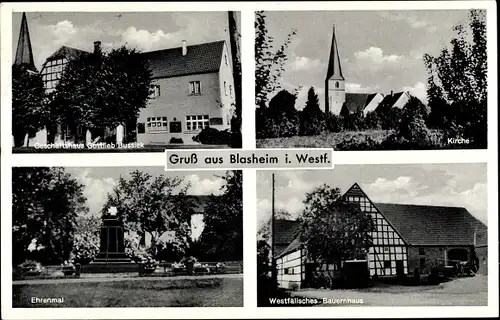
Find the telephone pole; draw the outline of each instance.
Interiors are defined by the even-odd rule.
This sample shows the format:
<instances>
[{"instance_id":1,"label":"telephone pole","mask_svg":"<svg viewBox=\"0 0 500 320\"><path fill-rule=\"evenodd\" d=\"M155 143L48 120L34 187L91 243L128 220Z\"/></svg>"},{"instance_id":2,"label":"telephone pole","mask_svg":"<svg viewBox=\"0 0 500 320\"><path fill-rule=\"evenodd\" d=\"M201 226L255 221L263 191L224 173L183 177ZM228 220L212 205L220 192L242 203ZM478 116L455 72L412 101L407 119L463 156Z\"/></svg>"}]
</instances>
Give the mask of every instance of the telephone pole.
<instances>
[{"instance_id":1,"label":"telephone pole","mask_svg":"<svg viewBox=\"0 0 500 320\"><path fill-rule=\"evenodd\" d=\"M275 252L275 231L274 229L275 223L275 175L276 174L272 173L272 206L271 227L271 256L272 280L274 285L277 285L277 278Z\"/></svg>"}]
</instances>

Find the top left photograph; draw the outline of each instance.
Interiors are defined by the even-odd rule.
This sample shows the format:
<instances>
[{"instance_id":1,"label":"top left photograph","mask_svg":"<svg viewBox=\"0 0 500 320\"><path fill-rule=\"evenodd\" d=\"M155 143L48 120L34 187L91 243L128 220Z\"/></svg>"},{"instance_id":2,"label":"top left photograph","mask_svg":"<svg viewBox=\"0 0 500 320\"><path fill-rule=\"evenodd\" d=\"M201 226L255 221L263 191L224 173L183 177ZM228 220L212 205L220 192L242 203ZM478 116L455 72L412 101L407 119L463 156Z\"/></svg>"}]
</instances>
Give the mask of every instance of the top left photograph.
<instances>
[{"instance_id":1,"label":"top left photograph","mask_svg":"<svg viewBox=\"0 0 500 320\"><path fill-rule=\"evenodd\" d=\"M241 148L241 33L239 12L16 12L12 17L12 153L143 152L162 152L166 149L190 149Z\"/></svg>"}]
</instances>

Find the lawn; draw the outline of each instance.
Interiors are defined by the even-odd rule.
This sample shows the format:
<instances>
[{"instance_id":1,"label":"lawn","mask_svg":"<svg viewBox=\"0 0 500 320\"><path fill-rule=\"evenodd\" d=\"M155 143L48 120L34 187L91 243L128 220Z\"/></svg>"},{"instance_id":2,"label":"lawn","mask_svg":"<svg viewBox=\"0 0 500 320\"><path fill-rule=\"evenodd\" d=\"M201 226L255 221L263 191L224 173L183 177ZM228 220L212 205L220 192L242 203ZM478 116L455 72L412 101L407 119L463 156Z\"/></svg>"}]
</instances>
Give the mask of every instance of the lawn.
<instances>
[{"instance_id":1,"label":"lawn","mask_svg":"<svg viewBox=\"0 0 500 320\"><path fill-rule=\"evenodd\" d=\"M65 308L78 307L243 307L243 278L217 278L205 279L153 280L127 280L100 282L56 283L21 285L13 285L13 307L61 307ZM31 304L32 297L45 298L64 298L64 303L42 304Z\"/></svg>"},{"instance_id":2,"label":"lawn","mask_svg":"<svg viewBox=\"0 0 500 320\"><path fill-rule=\"evenodd\" d=\"M381 142L393 132L389 130L368 130L366 131L345 131L336 133L330 132L325 132L319 135L311 136L298 136L283 138L256 139L256 144L257 148L335 148L340 142L355 138L365 139L367 136L378 142Z\"/></svg>"}]
</instances>

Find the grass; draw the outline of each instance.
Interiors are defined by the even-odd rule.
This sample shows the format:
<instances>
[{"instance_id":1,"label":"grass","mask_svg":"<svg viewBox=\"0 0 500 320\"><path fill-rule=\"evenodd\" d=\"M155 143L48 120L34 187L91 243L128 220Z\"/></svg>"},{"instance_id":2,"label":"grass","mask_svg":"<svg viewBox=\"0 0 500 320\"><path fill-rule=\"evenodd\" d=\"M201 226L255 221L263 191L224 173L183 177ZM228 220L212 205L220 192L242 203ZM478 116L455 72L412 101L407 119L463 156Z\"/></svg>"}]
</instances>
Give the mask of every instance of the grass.
<instances>
[{"instance_id":1,"label":"grass","mask_svg":"<svg viewBox=\"0 0 500 320\"><path fill-rule=\"evenodd\" d=\"M329 132L325 132L319 135L311 136L298 136L283 138L256 139L256 144L257 148L301 148L305 147L312 148L335 148L337 144L349 139L358 137L362 138L369 137L378 142L381 142L389 136L393 132L389 130L369 130L365 131L346 131L335 133Z\"/></svg>"},{"instance_id":2,"label":"grass","mask_svg":"<svg viewBox=\"0 0 500 320\"><path fill-rule=\"evenodd\" d=\"M65 308L78 307L243 307L243 279L215 279L211 279L185 279L165 281L161 280L130 281L130 280L102 282L58 283L36 284L26 285L13 285L13 307L61 307ZM31 304L31 297L46 298L64 298L64 303L44 304Z\"/></svg>"}]
</instances>

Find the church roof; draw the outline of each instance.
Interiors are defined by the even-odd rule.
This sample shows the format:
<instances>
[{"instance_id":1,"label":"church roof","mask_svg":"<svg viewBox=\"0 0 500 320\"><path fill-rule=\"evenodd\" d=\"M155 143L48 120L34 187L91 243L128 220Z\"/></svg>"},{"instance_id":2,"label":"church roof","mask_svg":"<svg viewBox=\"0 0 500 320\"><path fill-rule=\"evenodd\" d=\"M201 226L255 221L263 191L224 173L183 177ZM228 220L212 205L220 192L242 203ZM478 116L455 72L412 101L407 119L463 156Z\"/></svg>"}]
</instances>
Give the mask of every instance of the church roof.
<instances>
[{"instance_id":1,"label":"church roof","mask_svg":"<svg viewBox=\"0 0 500 320\"><path fill-rule=\"evenodd\" d=\"M26 67L29 70L37 72L37 70L35 66L32 49L27 20L26 15L23 11L20 31L18 41L14 63L14 65Z\"/></svg>"},{"instance_id":2,"label":"church roof","mask_svg":"<svg viewBox=\"0 0 500 320\"><path fill-rule=\"evenodd\" d=\"M345 96L345 101L344 106L347 110L350 113L354 113L363 111L365 108L370 102L377 94L378 93L346 93Z\"/></svg>"},{"instance_id":3,"label":"church roof","mask_svg":"<svg viewBox=\"0 0 500 320\"><path fill-rule=\"evenodd\" d=\"M487 226L470 214L466 208L458 207L405 204L373 203L376 207L408 244L416 246L423 245L448 246L470 246L474 245L474 233L476 233L476 246L482 246L487 245ZM279 230L282 235L276 234L276 238L285 240L289 240L289 245L277 256L279 257L299 249L301 245L299 239L297 221L290 221L282 225L288 230ZM363 191L359 188L359 196L364 195Z\"/></svg>"},{"instance_id":4,"label":"church roof","mask_svg":"<svg viewBox=\"0 0 500 320\"><path fill-rule=\"evenodd\" d=\"M343 76L341 66L339 54L336 40L335 29L335 25L333 28L332 40L329 59L328 64L328 68L326 78L327 82L329 80L345 80Z\"/></svg>"}]
</instances>

